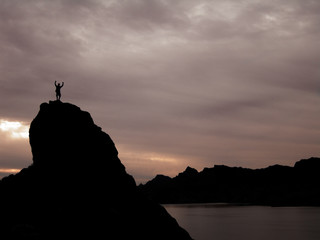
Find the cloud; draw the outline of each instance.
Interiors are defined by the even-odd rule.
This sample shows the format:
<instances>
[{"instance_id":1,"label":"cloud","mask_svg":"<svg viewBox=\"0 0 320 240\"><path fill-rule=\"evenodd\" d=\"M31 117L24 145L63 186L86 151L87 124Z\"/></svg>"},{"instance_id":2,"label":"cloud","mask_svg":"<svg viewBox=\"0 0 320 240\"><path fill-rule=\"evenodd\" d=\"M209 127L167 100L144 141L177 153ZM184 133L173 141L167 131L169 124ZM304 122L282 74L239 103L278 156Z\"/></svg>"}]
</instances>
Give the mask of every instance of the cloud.
<instances>
[{"instance_id":1,"label":"cloud","mask_svg":"<svg viewBox=\"0 0 320 240\"><path fill-rule=\"evenodd\" d=\"M277 163L291 164L299 158L317 154L319 123L319 72L318 67L320 52L319 44L320 4L316 1L281 0L270 2L252 0L232 1L186 0L168 1L146 0L101 1L97 0L37 1L2 0L0 10L0 97L0 118L30 122L36 114L40 103L55 98L53 81L66 82L62 92L62 100L73 103L90 112L96 123L109 133L124 154L124 162L143 179L144 172L170 171L160 163L143 156L139 165L137 154L151 152L159 158L163 156L177 159L177 163L171 165L171 172L184 170L184 165L200 168L217 164L241 165L245 167L262 167ZM19 159L17 165L21 166L28 155L11 156L8 150L0 155L8 159ZM2 148L18 148L1 141ZM10 168L8 160L1 160L0 164ZM149 166L144 171L141 165Z\"/></svg>"},{"instance_id":2,"label":"cloud","mask_svg":"<svg viewBox=\"0 0 320 240\"><path fill-rule=\"evenodd\" d=\"M31 151L29 145L28 139L22 138L12 138L11 133L5 132L0 131L0 138L1 136L0 145L0 157L1 169L4 168L12 169L12 168L16 169L20 169L28 166L32 161Z\"/></svg>"}]
</instances>

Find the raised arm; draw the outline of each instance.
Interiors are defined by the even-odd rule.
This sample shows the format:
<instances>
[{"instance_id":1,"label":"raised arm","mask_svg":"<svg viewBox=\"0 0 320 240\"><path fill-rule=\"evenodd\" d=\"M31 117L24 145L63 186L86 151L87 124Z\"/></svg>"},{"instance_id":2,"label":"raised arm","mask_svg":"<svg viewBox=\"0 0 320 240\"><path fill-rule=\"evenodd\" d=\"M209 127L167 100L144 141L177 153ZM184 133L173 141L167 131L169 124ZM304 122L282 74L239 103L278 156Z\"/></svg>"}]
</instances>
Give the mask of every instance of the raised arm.
<instances>
[{"instance_id":1,"label":"raised arm","mask_svg":"<svg viewBox=\"0 0 320 240\"><path fill-rule=\"evenodd\" d=\"M64 82L63 81L61 87L65 86L64 85Z\"/></svg>"},{"instance_id":2,"label":"raised arm","mask_svg":"<svg viewBox=\"0 0 320 240\"><path fill-rule=\"evenodd\" d=\"M56 80L54 83L57 88Z\"/></svg>"}]
</instances>

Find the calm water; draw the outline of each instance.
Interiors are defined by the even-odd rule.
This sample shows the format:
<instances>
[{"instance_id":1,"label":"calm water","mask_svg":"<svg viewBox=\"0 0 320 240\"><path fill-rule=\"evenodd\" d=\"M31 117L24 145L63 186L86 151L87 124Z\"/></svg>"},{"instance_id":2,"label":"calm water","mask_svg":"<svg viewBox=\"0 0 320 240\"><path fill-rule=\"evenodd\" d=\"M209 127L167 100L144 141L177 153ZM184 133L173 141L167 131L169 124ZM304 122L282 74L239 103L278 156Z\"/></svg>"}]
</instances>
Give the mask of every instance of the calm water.
<instances>
[{"instance_id":1,"label":"calm water","mask_svg":"<svg viewBox=\"0 0 320 240\"><path fill-rule=\"evenodd\" d=\"M163 205L166 209L178 222L180 226L187 230L193 239L198 240L320 240L320 208L298 207L279 207L279 208L255 206L230 206L211 204L197 204L183 205Z\"/></svg>"}]
</instances>

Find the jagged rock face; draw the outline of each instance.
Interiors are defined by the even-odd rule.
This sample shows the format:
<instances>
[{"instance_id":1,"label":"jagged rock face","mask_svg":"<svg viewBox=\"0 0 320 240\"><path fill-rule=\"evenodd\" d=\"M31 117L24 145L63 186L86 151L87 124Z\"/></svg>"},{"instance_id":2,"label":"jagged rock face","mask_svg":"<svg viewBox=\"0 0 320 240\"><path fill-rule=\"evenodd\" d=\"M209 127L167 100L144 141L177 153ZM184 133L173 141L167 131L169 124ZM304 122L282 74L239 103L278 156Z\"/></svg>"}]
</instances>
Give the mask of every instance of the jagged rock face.
<instances>
[{"instance_id":1,"label":"jagged rock face","mask_svg":"<svg viewBox=\"0 0 320 240\"><path fill-rule=\"evenodd\" d=\"M105 133L101 131L101 128L95 125L89 113L81 110L76 106L58 101L41 104L39 113L32 122L30 128L30 142L32 150L34 163L38 163L42 161L64 161L69 162L74 160L79 162L87 157L99 163L103 163L105 159L101 159L102 156L116 158L118 153L111 138Z\"/></svg>"},{"instance_id":2,"label":"jagged rock face","mask_svg":"<svg viewBox=\"0 0 320 240\"><path fill-rule=\"evenodd\" d=\"M138 191L133 177L126 173L125 168L120 161L116 147L110 137L94 124L90 114L71 104L55 101L41 104L39 113L32 122L30 128L30 143L32 150L34 164L18 173L5 178L0 181L0 206L6 206L1 213L0 226L0 239L2 234L5 239L62 239L68 238L109 239L191 239L187 232L181 228L173 218L159 205L148 200Z\"/></svg>"},{"instance_id":3,"label":"jagged rock face","mask_svg":"<svg viewBox=\"0 0 320 240\"><path fill-rule=\"evenodd\" d=\"M41 104L39 112L30 125L29 136L33 157L34 165L39 166L46 171L47 176L59 174L59 179L54 181L55 186L60 183L65 186L67 182L74 181L76 178L79 184L84 178L88 188L93 188L100 189L104 187L111 188L114 194L119 194L120 189L127 191L133 191L136 186L134 179L126 173L125 168L118 158L118 152L112 139L95 124L88 112L83 111L77 106L59 101L49 101L51 102ZM75 184L74 188L84 188L84 185ZM118 184L109 184L114 182Z\"/></svg>"}]
</instances>

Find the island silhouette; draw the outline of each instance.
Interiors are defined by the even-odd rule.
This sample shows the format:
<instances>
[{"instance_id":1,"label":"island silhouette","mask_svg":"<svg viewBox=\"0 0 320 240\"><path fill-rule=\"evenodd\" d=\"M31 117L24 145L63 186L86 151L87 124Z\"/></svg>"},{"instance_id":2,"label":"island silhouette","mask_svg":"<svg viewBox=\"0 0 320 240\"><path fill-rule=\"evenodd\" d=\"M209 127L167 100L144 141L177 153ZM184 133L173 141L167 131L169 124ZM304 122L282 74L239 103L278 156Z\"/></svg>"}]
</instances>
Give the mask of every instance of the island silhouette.
<instances>
[{"instance_id":1,"label":"island silhouette","mask_svg":"<svg viewBox=\"0 0 320 240\"><path fill-rule=\"evenodd\" d=\"M33 164L16 174L5 177L0 181L0 204L1 208L0 229L0 239L149 239L167 239L178 240L191 239L188 233L178 225L177 221L167 213L164 207L142 195L136 185L134 178L126 172L125 168L118 157L118 152L112 139L95 124L89 113L72 104L62 102L59 100L41 104L39 112L30 125L29 139L33 156Z\"/></svg>"},{"instance_id":2,"label":"island silhouette","mask_svg":"<svg viewBox=\"0 0 320 240\"><path fill-rule=\"evenodd\" d=\"M185 171L172 178L162 175L158 175L153 179L145 184L139 186L140 190L147 196L155 201L162 203L222 203L246 205L288 206L320 206L320 183L319 179L320 165L320 158L313 157L308 159L303 159L295 163L294 167L275 165L260 169L252 169L237 167L230 167L222 165L216 165L211 168L205 168L200 172L193 168L187 167Z\"/></svg>"}]
</instances>

